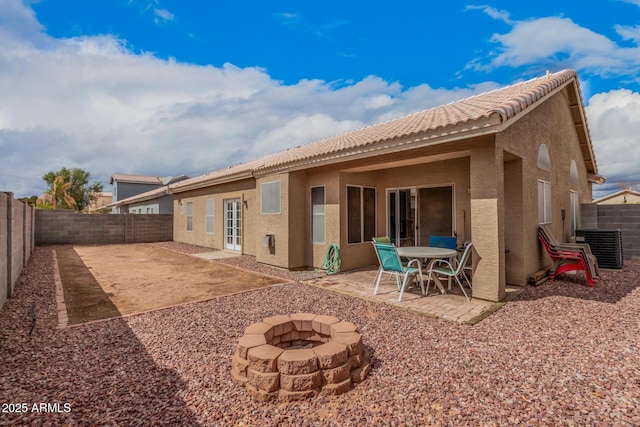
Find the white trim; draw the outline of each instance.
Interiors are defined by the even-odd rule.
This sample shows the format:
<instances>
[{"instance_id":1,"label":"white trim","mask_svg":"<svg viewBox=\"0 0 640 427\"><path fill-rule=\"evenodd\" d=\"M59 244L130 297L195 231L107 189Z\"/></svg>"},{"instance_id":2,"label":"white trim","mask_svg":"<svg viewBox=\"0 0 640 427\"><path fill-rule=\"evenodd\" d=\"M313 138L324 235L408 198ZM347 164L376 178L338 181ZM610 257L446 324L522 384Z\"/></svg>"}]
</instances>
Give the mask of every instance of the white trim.
<instances>
[{"instance_id":1,"label":"white trim","mask_svg":"<svg viewBox=\"0 0 640 427\"><path fill-rule=\"evenodd\" d=\"M552 221L552 208L551 203L552 199L551 182L545 181L546 180L537 179L538 205L538 224L550 224ZM542 199L543 205L542 215L543 217L541 222L540 213L540 183L544 184L543 185L543 195Z\"/></svg>"}]
</instances>

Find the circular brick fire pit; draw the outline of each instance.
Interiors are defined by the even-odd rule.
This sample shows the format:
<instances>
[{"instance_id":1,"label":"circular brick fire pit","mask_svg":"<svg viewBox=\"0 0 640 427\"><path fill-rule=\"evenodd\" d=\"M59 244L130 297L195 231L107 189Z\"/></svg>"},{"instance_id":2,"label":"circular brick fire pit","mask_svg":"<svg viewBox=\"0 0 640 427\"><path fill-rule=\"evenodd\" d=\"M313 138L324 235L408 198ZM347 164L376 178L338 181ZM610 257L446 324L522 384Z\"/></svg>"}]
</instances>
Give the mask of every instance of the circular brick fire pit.
<instances>
[{"instance_id":1,"label":"circular brick fire pit","mask_svg":"<svg viewBox=\"0 0 640 427\"><path fill-rule=\"evenodd\" d=\"M295 313L297 314L273 316L247 327L244 334L238 341L232 363L231 377L235 384L245 386L251 397L264 401L278 400L283 401L292 401L310 398L319 395L338 395L351 389L352 384L363 381L370 371L369 356L362 344L362 338L353 323L341 321L334 316L318 315L307 313Z\"/></svg>"}]
</instances>

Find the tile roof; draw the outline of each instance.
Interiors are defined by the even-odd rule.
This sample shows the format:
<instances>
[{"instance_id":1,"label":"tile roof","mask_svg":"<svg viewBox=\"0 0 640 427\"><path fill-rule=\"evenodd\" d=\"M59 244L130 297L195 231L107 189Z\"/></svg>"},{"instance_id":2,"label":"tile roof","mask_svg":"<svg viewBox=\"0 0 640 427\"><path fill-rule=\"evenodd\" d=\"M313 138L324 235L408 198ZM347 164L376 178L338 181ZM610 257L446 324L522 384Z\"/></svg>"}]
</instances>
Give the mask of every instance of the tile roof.
<instances>
[{"instance_id":1,"label":"tile roof","mask_svg":"<svg viewBox=\"0 0 640 427\"><path fill-rule=\"evenodd\" d=\"M245 178L274 170L284 170L300 163L319 163L330 158L343 157L368 149L387 141L400 141L413 137L417 139L436 138L451 131L455 128L460 138L465 138L465 132L482 128L488 128L503 124L533 106L542 99L567 85L572 81L576 82L577 95L581 110L583 104L577 81L577 73L572 70L564 70L559 72L547 75L474 96L458 101L352 131L293 148L183 181L171 187L171 191L182 191L203 186ZM586 139L590 138L584 121ZM589 153L591 151L591 142L587 141Z\"/></svg>"}]
</instances>

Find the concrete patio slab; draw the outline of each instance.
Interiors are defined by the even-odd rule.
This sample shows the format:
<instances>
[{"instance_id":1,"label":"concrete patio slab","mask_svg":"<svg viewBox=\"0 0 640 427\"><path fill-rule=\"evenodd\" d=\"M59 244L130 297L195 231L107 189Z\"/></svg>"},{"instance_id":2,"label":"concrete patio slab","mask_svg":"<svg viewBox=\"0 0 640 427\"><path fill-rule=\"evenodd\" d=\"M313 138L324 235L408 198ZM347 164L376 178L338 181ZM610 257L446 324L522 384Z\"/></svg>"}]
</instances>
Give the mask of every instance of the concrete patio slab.
<instances>
[{"instance_id":1,"label":"concrete patio slab","mask_svg":"<svg viewBox=\"0 0 640 427\"><path fill-rule=\"evenodd\" d=\"M230 258L237 257L241 255L239 253L229 252L219 250L217 251L197 253L191 254L192 256L197 257L202 259L211 260Z\"/></svg>"},{"instance_id":2,"label":"concrete patio slab","mask_svg":"<svg viewBox=\"0 0 640 427\"><path fill-rule=\"evenodd\" d=\"M477 299L467 301L456 284L443 296L432 283L427 296L422 296L420 287L416 285L405 290L402 301L398 302L399 290L394 279L387 276L383 276L377 295L373 295L374 285L377 267L373 266L361 269L304 281L302 283L346 294L371 301L384 303L428 316L463 324L474 324L485 318L502 307L508 301L523 291L524 287L508 286L506 299L498 303Z\"/></svg>"}]
</instances>

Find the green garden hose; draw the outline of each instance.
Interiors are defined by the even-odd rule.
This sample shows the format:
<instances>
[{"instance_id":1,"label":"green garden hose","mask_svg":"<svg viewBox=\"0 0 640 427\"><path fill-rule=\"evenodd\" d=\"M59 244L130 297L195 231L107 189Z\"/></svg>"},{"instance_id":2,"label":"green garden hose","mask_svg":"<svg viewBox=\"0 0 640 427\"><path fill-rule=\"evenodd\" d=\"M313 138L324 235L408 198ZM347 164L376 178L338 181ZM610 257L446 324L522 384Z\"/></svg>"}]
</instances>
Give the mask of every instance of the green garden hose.
<instances>
[{"instance_id":1,"label":"green garden hose","mask_svg":"<svg viewBox=\"0 0 640 427\"><path fill-rule=\"evenodd\" d=\"M330 245L327 251L324 262L321 268L325 270L327 274L331 275L339 272L341 264L341 261L339 253L339 249L338 245L334 243Z\"/></svg>"}]
</instances>

